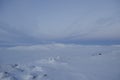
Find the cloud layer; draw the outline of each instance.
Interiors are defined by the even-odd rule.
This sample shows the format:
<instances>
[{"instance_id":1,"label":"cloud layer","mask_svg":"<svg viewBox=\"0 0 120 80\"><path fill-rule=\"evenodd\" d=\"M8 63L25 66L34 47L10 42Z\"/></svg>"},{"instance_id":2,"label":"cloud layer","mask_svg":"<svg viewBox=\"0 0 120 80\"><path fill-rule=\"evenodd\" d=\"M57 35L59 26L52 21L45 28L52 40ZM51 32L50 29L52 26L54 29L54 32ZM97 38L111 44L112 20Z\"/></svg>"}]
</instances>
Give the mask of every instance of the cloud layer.
<instances>
[{"instance_id":1,"label":"cloud layer","mask_svg":"<svg viewBox=\"0 0 120 80\"><path fill-rule=\"evenodd\" d=\"M82 1L75 0L67 1L68 0L62 1L53 1L25 0L19 0L21 1L15 0L10 0L12 1L6 0L1 0L0 12L0 36L1 36L0 40L0 44L1 46L18 45L28 45L46 43L60 42L61 43L73 43L100 44L106 44L104 43L111 44L120 44L120 26L120 14L119 16L120 10L119 1L117 0L110 0L109 2L106 0L101 0L95 1L97 0L88 1L90 0Z\"/></svg>"}]
</instances>

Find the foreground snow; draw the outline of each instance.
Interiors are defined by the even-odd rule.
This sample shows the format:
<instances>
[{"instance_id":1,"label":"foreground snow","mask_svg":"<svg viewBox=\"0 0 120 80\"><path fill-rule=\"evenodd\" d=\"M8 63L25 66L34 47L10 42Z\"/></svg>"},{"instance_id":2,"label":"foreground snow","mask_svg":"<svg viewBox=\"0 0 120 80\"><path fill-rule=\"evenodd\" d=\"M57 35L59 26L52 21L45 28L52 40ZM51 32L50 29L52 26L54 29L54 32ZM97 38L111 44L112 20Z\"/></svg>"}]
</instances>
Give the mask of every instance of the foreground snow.
<instances>
[{"instance_id":1,"label":"foreground snow","mask_svg":"<svg viewBox=\"0 0 120 80\"><path fill-rule=\"evenodd\" d=\"M28 46L22 46L6 48L1 48L0 51L0 80L120 80L120 46L88 46L74 45L54 44L48 44L50 45L46 45Z\"/></svg>"}]
</instances>

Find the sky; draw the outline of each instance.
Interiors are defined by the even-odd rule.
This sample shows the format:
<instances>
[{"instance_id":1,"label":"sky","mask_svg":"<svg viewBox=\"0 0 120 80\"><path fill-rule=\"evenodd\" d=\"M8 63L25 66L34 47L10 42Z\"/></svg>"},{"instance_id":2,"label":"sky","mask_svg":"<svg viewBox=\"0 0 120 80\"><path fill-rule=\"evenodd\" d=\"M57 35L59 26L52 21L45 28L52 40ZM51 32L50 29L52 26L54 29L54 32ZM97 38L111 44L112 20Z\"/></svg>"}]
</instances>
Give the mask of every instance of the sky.
<instances>
[{"instance_id":1,"label":"sky","mask_svg":"<svg viewBox=\"0 0 120 80\"><path fill-rule=\"evenodd\" d=\"M120 1L118 0L0 0L0 46L4 46L25 45L31 45L38 44L55 43L84 44L94 44L103 45L120 44Z\"/></svg>"}]
</instances>

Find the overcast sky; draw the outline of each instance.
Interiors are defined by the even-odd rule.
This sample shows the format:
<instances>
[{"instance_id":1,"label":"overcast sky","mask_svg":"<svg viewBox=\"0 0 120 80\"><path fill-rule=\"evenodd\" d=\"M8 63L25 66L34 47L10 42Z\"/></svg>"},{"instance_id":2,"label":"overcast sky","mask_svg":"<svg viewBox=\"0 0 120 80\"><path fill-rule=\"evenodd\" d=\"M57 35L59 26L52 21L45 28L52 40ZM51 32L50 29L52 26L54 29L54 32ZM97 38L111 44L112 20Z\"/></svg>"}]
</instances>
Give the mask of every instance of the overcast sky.
<instances>
[{"instance_id":1,"label":"overcast sky","mask_svg":"<svg viewBox=\"0 0 120 80\"><path fill-rule=\"evenodd\" d=\"M87 44L120 44L120 1L118 0L0 0L0 46L19 45L29 45L33 44L50 43L57 43L55 42L62 43L66 43Z\"/></svg>"}]
</instances>

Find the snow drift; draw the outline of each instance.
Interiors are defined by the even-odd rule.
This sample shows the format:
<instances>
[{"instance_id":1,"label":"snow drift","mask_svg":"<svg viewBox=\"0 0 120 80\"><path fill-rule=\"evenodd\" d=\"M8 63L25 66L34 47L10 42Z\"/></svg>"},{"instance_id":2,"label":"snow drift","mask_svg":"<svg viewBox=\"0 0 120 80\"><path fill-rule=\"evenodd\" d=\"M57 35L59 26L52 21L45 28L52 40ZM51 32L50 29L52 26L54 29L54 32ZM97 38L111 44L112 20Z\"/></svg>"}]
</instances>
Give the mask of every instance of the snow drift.
<instances>
[{"instance_id":1,"label":"snow drift","mask_svg":"<svg viewBox=\"0 0 120 80\"><path fill-rule=\"evenodd\" d=\"M60 44L56 43L54 44L35 45L33 46L20 46L4 48L0 48L0 80L120 80L120 46L118 45L111 45L107 46L93 45L85 46L85 45L65 44Z\"/></svg>"}]
</instances>

